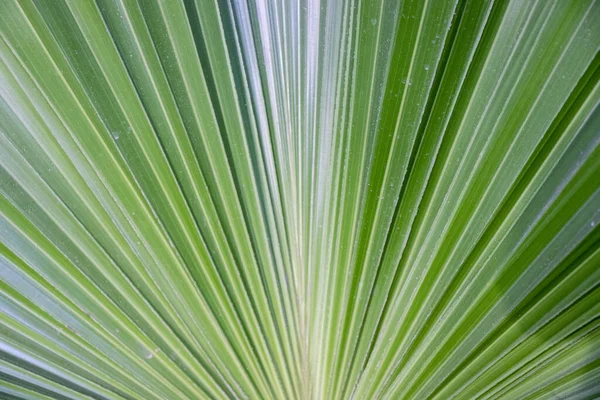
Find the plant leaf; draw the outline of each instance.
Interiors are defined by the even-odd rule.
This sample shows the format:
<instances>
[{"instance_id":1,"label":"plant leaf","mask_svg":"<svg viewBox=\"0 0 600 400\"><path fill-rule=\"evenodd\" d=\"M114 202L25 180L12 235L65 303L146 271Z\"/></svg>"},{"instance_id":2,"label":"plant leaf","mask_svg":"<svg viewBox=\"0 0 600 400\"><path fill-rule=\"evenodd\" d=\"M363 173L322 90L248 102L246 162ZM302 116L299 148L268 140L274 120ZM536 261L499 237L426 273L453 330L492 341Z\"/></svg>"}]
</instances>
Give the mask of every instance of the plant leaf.
<instances>
[{"instance_id":1,"label":"plant leaf","mask_svg":"<svg viewBox=\"0 0 600 400\"><path fill-rule=\"evenodd\" d=\"M207 398L302 399L591 398L600 395L600 206L600 4L595 0L423 0L302 0L298 1L230 0L6 0L0 4L0 396L4 398L193 399Z\"/></svg>"}]
</instances>

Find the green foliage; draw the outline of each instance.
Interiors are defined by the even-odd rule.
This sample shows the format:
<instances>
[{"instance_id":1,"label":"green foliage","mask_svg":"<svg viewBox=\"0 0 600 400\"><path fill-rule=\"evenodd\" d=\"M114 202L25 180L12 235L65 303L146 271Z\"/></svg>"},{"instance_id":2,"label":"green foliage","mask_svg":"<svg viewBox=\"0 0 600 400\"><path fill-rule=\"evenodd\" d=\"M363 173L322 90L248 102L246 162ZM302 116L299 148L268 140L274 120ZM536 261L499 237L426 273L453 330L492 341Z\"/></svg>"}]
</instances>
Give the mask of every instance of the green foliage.
<instances>
[{"instance_id":1,"label":"green foliage","mask_svg":"<svg viewBox=\"0 0 600 400\"><path fill-rule=\"evenodd\" d=\"M0 398L10 399L450 399L594 398L600 394L600 2L592 0L7 0L0 2Z\"/></svg>"}]
</instances>

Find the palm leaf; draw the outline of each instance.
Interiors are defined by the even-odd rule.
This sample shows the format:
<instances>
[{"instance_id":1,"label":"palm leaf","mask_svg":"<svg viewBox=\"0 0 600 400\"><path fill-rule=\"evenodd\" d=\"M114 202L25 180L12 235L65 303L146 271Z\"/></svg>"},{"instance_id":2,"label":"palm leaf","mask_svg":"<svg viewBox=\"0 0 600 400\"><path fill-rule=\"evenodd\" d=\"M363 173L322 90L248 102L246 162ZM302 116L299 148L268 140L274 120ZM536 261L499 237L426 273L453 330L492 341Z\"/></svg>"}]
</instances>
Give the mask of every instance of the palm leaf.
<instances>
[{"instance_id":1,"label":"palm leaf","mask_svg":"<svg viewBox=\"0 0 600 400\"><path fill-rule=\"evenodd\" d=\"M423 0L282 0L5 0L0 5L0 397L10 399L202 399L206 398L293 399L464 399L595 398L600 393L600 4L594 0Z\"/></svg>"}]
</instances>

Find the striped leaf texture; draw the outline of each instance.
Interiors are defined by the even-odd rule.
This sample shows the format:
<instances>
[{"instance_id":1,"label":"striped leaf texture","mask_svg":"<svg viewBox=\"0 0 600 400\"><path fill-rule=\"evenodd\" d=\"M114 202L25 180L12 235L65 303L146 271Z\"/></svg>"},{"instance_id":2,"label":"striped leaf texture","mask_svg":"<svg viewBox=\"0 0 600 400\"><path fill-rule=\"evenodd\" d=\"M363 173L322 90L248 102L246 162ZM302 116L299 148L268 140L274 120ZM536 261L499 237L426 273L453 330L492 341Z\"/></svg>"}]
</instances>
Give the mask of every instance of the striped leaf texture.
<instances>
[{"instance_id":1,"label":"striped leaf texture","mask_svg":"<svg viewBox=\"0 0 600 400\"><path fill-rule=\"evenodd\" d=\"M600 397L600 0L0 0L0 399L357 399L590 399Z\"/></svg>"}]
</instances>

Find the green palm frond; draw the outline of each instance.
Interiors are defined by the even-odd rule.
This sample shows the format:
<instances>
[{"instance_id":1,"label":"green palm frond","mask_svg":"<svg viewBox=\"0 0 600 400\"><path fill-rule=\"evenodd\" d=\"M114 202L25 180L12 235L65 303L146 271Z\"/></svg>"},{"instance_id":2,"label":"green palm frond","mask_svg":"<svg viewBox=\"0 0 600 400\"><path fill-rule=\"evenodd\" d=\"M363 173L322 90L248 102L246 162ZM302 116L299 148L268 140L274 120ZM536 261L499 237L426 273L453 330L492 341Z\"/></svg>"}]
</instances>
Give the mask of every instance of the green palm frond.
<instances>
[{"instance_id":1,"label":"green palm frond","mask_svg":"<svg viewBox=\"0 0 600 400\"><path fill-rule=\"evenodd\" d=\"M600 393L600 4L593 0L5 0L0 2L0 399L491 399L596 398Z\"/></svg>"}]
</instances>

